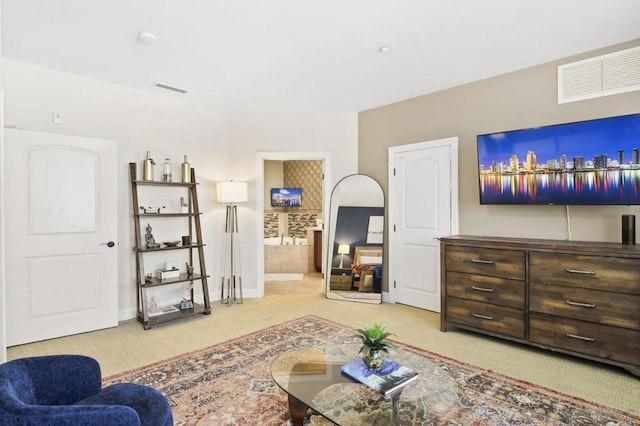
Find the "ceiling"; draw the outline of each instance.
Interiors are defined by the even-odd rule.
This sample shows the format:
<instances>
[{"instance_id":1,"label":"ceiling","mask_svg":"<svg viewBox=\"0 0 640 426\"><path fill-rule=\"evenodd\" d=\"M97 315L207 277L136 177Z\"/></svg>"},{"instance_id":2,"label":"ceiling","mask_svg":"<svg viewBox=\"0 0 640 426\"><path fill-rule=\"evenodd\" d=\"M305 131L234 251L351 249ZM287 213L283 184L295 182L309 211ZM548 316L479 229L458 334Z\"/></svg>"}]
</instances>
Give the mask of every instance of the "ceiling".
<instances>
[{"instance_id":1,"label":"ceiling","mask_svg":"<svg viewBox=\"0 0 640 426\"><path fill-rule=\"evenodd\" d=\"M640 0L580 1L576 0L178 0L1 0L3 57L139 89L161 93L232 110L341 111L361 111L625 41L640 38ZM146 46L137 40L141 31L153 32L157 41ZM158 82L189 91L183 95L153 87ZM389 48L387 52L378 52L383 45Z\"/></svg>"}]
</instances>

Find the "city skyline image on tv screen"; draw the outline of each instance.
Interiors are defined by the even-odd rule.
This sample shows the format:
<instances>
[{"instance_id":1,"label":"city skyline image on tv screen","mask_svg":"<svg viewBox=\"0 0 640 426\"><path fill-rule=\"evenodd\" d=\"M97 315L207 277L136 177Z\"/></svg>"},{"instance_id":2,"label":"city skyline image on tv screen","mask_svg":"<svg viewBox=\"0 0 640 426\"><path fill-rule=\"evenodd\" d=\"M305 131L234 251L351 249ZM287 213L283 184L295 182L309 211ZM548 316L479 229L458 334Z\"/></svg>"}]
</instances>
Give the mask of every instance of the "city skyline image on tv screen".
<instances>
[{"instance_id":1,"label":"city skyline image on tv screen","mask_svg":"<svg viewBox=\"0 0 640 426\"><path fill-rule=\"evenodd\" d=\"M640 204L640 114L629 115L519 130L499 132L477 136L478 167L481 204L548 204L623 205Z\"/></svg>"},{"instance_id":2,"label":"city skyline image on tv screen","mask_svg":"<svg viewBox=\"0 0 640 426\"><path fill-rule=\"evenodd\" d=\"M271 188L271 205L275 207L298 207L302 206L302 188Z\"/></svg>"}]
</instances>

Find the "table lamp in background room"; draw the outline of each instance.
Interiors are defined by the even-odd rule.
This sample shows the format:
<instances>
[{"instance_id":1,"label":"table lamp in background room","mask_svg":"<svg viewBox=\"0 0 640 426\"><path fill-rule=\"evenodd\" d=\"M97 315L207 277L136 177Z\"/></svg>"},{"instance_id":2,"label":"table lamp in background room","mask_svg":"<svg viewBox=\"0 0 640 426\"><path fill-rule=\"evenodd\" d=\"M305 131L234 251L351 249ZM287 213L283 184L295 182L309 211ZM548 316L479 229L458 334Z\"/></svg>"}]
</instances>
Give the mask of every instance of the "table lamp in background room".
<instances>
[{"instance_id":1,"label":"table lamp in background room","mask_svg":"<svg viewBox=\"0 0 640 426\"><path fill-rule=\"evenodd\" d=\"M338 254L342 255L341 256L341 258L339 268L342 269L343 267L343 262L345 254L349 254L350 250L350 245L346 244L340 244L338 247Z\"/></svg>"}]
</instances>

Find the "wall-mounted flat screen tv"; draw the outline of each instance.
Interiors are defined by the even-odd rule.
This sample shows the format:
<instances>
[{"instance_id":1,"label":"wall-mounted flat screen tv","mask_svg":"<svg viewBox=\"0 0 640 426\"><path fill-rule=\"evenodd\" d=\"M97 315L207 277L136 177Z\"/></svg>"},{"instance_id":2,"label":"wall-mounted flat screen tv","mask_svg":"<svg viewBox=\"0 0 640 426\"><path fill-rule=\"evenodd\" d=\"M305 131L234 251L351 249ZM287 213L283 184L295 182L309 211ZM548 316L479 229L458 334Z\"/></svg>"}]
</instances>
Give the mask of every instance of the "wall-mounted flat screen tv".
<instances>
[{"instance_id":1,"label":"wall-mounted flat screen tv","mask_svg":"<svg viewBox=\"0 0 640 426\"><path fill-rule=\"evenodd\" d=\"M276 207L300 207L302 204L302 188L271 188L271 206Z\"/></svg>"},{"instance_id":2,"label":"wall-mounted flat screen tv","mask_svg":"<svg viewBox=\"0 0 640 426\"><path fill-rule=\"evenodd\" d=\"M480 204L530 204L635 205L640 204L640 114L628 115L526 129L499 132L477 136L477 145L480 197Z\"/></svg>"}]
</instances>

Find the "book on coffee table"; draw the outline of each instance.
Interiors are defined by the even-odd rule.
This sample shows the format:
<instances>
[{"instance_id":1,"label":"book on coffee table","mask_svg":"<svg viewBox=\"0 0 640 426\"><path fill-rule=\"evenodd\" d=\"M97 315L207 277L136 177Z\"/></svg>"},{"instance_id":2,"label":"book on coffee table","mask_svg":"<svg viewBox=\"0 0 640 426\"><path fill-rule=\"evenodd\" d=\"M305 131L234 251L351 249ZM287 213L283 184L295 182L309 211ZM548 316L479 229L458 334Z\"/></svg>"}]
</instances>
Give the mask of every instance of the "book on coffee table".
<instances>
[{"instance_id":1,"label":"book on coffee table","mask_svg":"<svg viewBox=\"0 0 640 426\"><path fill-rule=\"evenodd\" d=\"M346 364L341 367L341 372L346 375L366 385L388 397L400 391L403 387L417 378L418 373L390 359L385 359L381 367L376 369L372 369L366 366L362 358L360 358Z\"/></svg>"}]
</instances>

